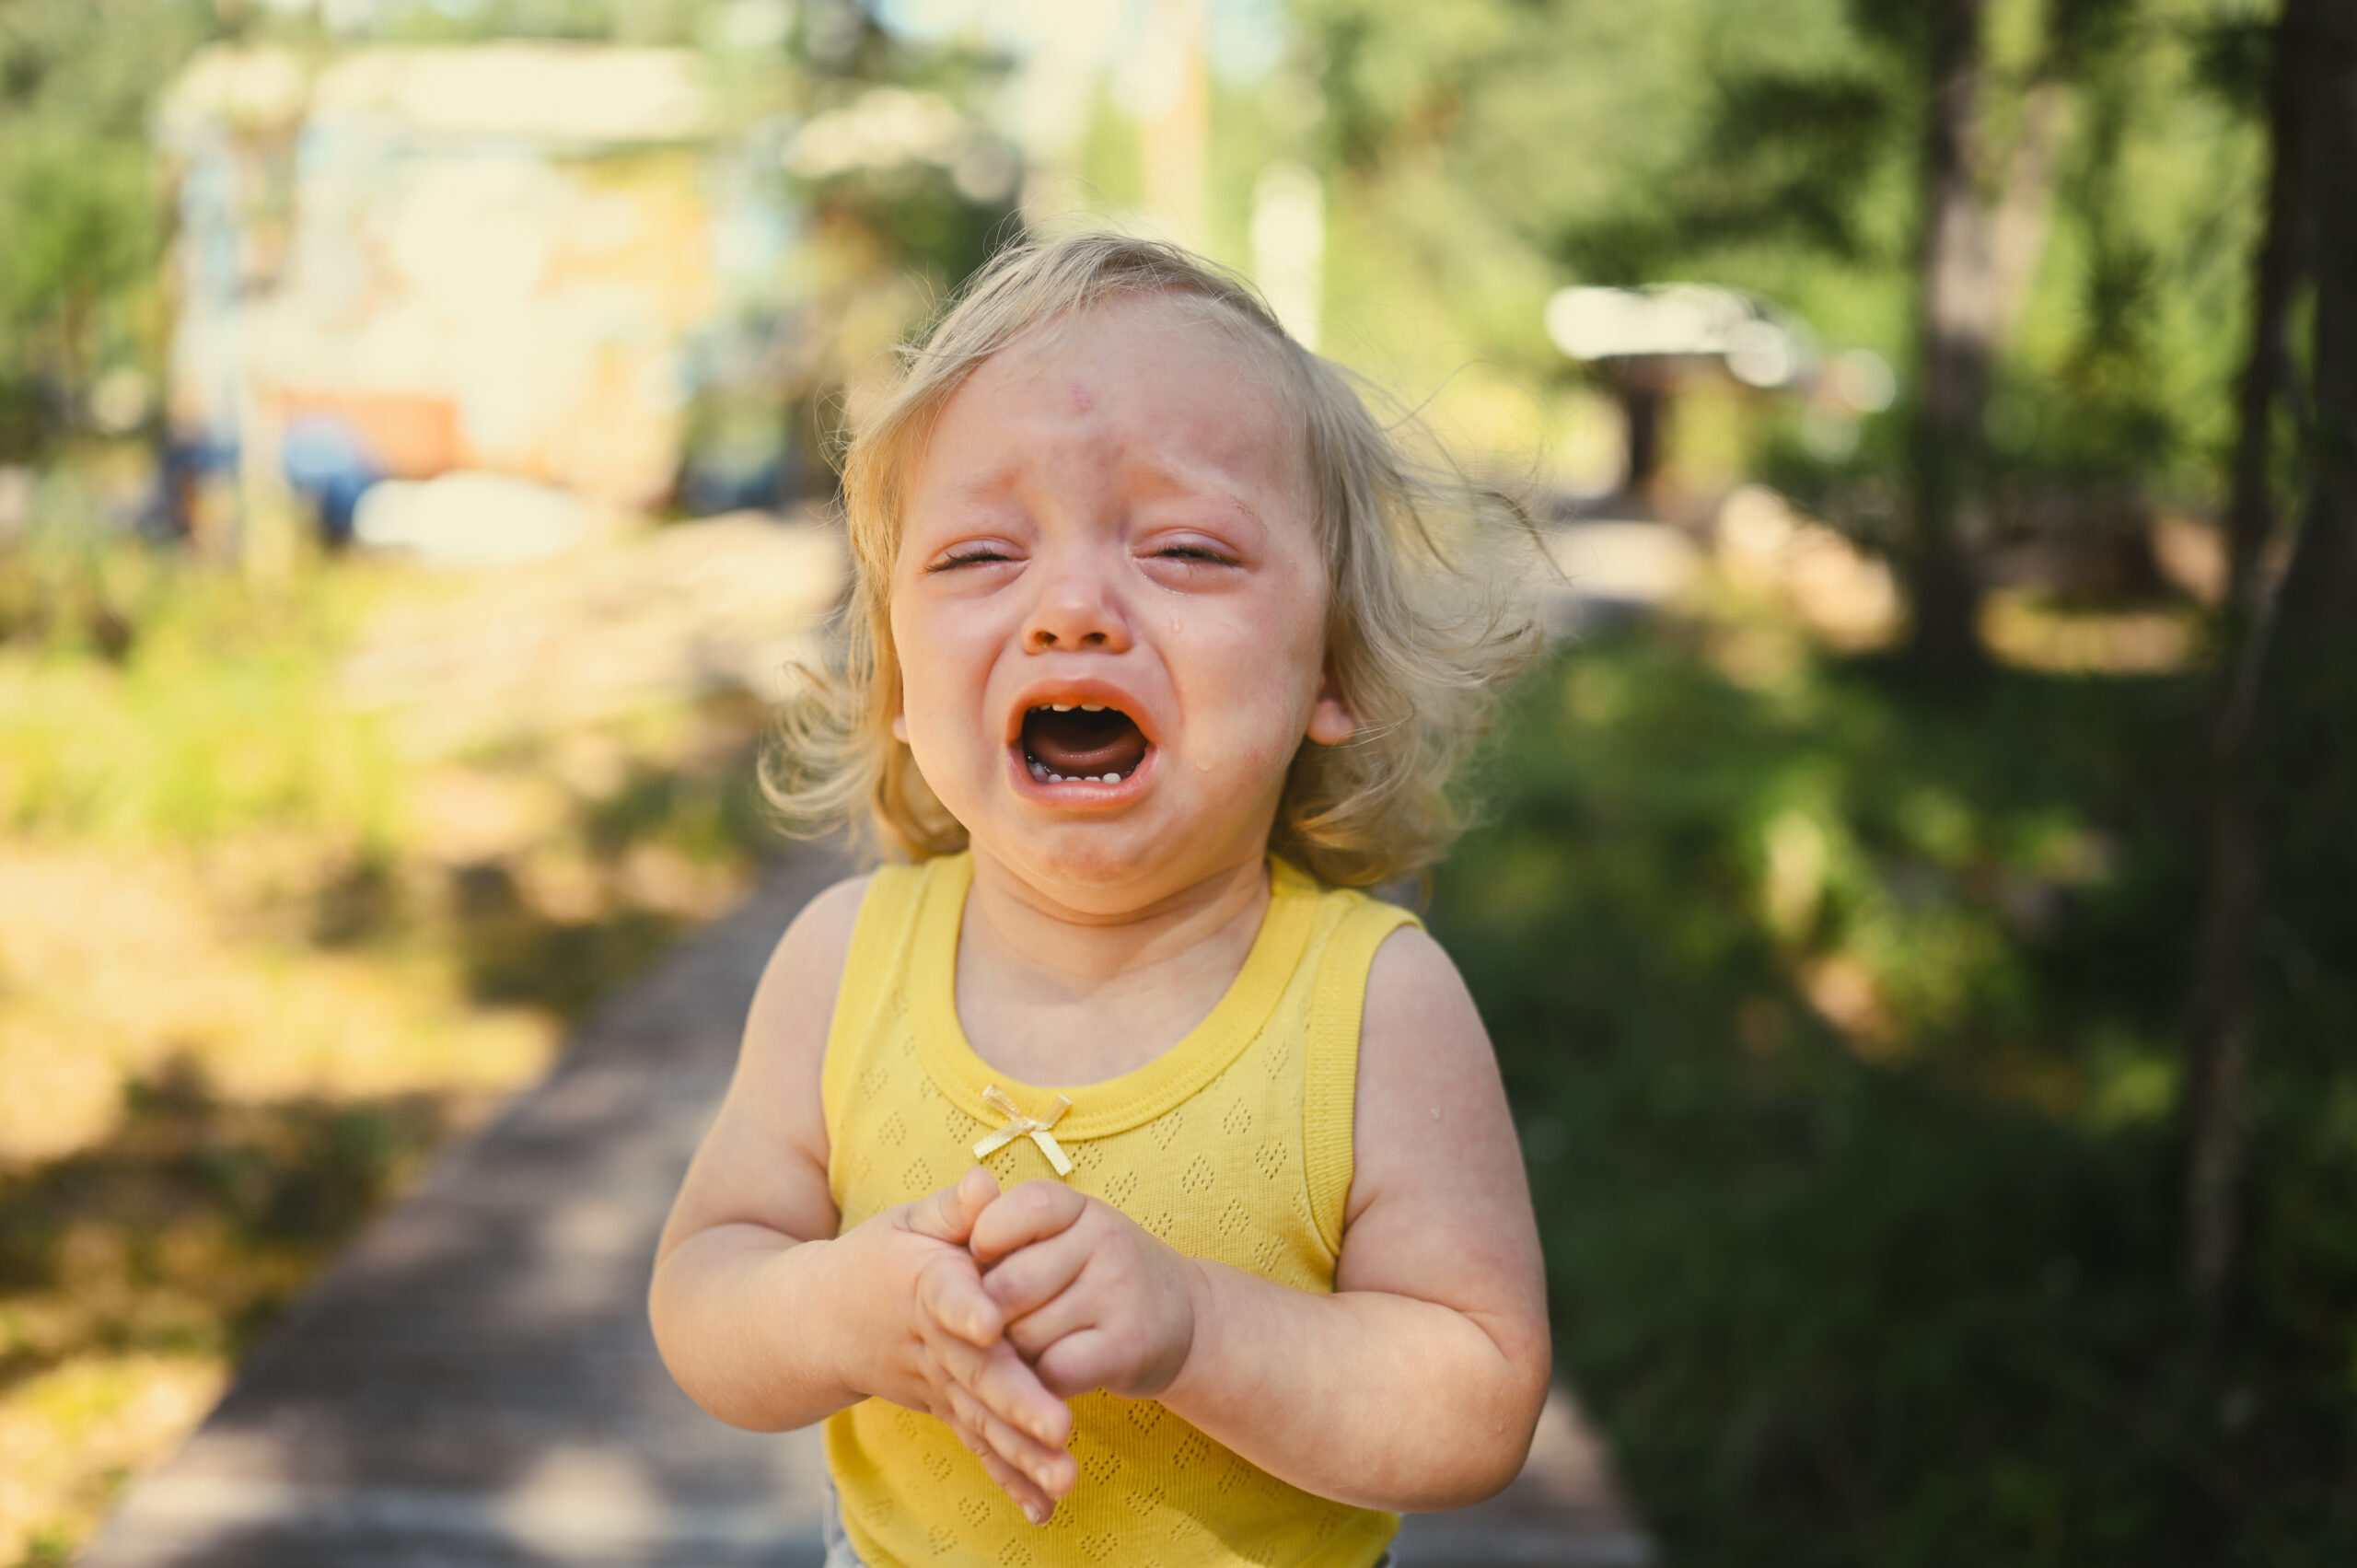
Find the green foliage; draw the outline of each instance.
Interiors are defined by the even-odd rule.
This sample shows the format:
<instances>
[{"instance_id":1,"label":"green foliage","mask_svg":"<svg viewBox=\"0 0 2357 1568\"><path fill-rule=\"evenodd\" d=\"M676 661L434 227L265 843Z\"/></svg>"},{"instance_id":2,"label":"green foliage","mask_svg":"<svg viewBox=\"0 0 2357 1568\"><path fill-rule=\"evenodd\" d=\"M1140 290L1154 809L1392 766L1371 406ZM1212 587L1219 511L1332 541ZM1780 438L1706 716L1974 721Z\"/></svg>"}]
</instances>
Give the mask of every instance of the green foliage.
<instances>
[{"instance_id":1,"label":"green foliage","mask_svg":"<svg viewBox=\"0 0 2357 1568\"><path fill-rule=\"evenodd\" d=\"M1493 297L1511 252L1557 284L1698 279L1757 290L1795 312L1830 344L1864 346L1910 364L1930 7L1914 0L1669 0L1635 8L1549 0L1417 6L1394 0L1293 0L1326 87L1329 142L1371 247L1406 254L1491 356L1529 377L1562 370L1535 328L1543 283L1501 313ZM2226 434L2258 183L2254 108L2265 49L2247 7L2198 0L1991 0L1984 37L1980 174L1991 201L2012 168L2031 93L2055 87L2071 99L2061 144L2044 183L2051 216L2026 308L1998 366L2008 395L1991 427L2006 474L2064 485L2109 484L2184 503L2209 497ZM1835 467L1887 481L1904 444L1870 437ZM1445 221L1416 221L1445 202Z\"/></svg>"},{"instance_id":2,"label":"green foliage","mask_svg":"<svg viewBox=\"0 0 2357 1568\"><path fill-rule=\"evenodd\" d=\"M1817 226L1844 229L1839 243L1890 256L1904 238L1903 210L1881 168L1893 146L1875 108L1896 98L1882 62L1847 29L1837 0L1773 0L1745 6L1687 0L1629 8L1544 0L1419 7L1385 0L1296 0L1292 7L1322 60L1329 139L1337 162L1359 173L1362 201L1380 208L1387 186L1415 182L1430 165L1482 218L1453 242L1437 236L1424 264L1452 281L1451 304L1485 326L1492 317L1479 299L1480 251L1501 244L1518 249L1563 281L1620 282L1700 274L1770 287L1827 331L1881 344L1900 326L1896 316L1872 334L1853 323L1855 280L1814 255L1796 268L1773 187L1816 183ZM1542 372L1553 368L1533 309L1482 334L1482 347L1510 365ZM1800 129L1808 145L1770 145L1742 123L1746 118ZM1873 179L1850 178L1865 159L1876 162Z\"/></svg>"},{"instance_id":3,"label":"green foliage","mask_svg":"<svg viewBox=\"0 0 2357 1568\"><path fill-rule=\"evenodd\" d=\"M42 633L0 650L0 830L29 838L145 845L199 845L268 829L350 830L359 842L380 842L391 830L390 765L386 742L340 701L334 666L367 586L319 575L285 593L257 592L243 581L126 544L100 545L80 539L0 559L0 613L12 602L46 611L17 621L18 631Z\"/></svg>"},{"instance_id":4,"label":"green foliage","mask_svg":"<svg viewBox=\"0 0 2357 1568\"><path fill-rule=\"evenodd\" d=\"M2276 987L2311 993L2267 1042L2255 1286L2238 1324L2209 1354L2184 1297L2169 1112L2196 905L2197 777L2165 763L2199 704L2192 684L2006 678L1966 706L1923 706L1876 668L1762 656L1761 628L1605 642L1575 652L1529 684L1501 753L1497 819L1461 847L1437 882L1434 920L1492 1024L1521 1124L1548 1250L1561 1361L1611 1434L1631 1492L1677 1564L2335 1563L2357 1550L2357 1513L2343 1479L2357 1424L2349 1304L2357 1280L2357 1072L2314 1030L2349 1028L2357 985L2328 964L2278 966ZM2334 873L2285 872L2321 898Z\"/></svg>"},{"instance_id":5,"label":"green foliage","mask_svg":"<svg viewBox=\"0 0 2357 1568\"><path fill-rule=\"evenodd\" d=\"M206 0L92 0L68 5L15 0L0 6L0 461L22 460L81 416L81 403L97 376L114 364L155 364L162 348L154 290L164 226L147 169L146 118L156 90L215 23Z\"/></svg>"}]
</instances>

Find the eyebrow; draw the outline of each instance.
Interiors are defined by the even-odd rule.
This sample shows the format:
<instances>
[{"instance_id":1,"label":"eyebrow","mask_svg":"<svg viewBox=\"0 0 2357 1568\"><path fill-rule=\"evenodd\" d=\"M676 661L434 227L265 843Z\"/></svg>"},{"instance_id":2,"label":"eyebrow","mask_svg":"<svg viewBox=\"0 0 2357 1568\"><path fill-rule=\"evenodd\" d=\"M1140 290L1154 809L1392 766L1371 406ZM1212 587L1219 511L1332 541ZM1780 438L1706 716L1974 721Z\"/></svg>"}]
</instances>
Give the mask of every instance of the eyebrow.
<instances>
[{"instance_id":1,"label":"eyebrow","mask_svg":"<svg viewBox=\"0 0 2357 1568\"><path fill-rule=\"evenodd\" d=\"M1260 529L1264 536L1275 533L1270 523L1241 492L1220 481L1225 475L1214 466L1208 470L1211 479L1178 472L1155 463L1140 463L1139 470L1161 486L1166 496L1208 502L1235 510Z\"/></svg>"},{"instance_id":2,"label":"eyebrow","mask_svg":"<svg viewBox=\"0 0 2357 1568\"><path fill-rule=\"evenodd\" d=\"M960 478L948 486L943 497L949 502L976 502L995 499L1015 489L1019 481L1019 468L1010 465L1002 465L976 475Z\"/></svg>"},{"instance_id":3,"label":"eyebrow","mask_svg":"<svg viewBox=\"0 0 2357 1568\"><path fill-rule=\"evenodd\" d=\"M1148 498L1192 501L1234 510L1269 538L1277 531L1266 517L1229 482L1225 470L1213 463L1189 470L1174 468L1132 455L1123 464L1148 482ZM988 504L1006 499L1024 489L1028 475L1028 465L1020 460L1002 459L989 467L952 481L939 493L941 502L950 505Z\"/></svg>"}]
</instances>

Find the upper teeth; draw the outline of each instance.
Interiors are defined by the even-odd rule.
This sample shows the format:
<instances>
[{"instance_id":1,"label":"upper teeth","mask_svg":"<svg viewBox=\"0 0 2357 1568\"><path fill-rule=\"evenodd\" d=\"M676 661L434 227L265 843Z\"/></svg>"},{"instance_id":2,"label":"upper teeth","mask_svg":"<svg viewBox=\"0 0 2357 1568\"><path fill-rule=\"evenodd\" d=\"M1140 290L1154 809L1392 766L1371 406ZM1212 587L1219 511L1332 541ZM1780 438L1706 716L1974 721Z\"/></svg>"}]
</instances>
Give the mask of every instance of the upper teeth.
<instances>
[{"instance_id":1,"label":"upper teeth","mask_svg":"<svg viewBox=\"0 0 2357 1568\"><path fill-rule=\"evenodd\" d=\"M1097 703L1081 703L1082 711L1092 712L1103 711L1106 704Z\"/></svg>"},{"instance_id":2,"label":"upper teeth","mask_svg":"<svg viewBox=\"0 0 2357 1568\"><path fill-rule=\"evenodd\" d=\"M1050 704L1051 711L1059 713L1072 711L1072 704L1063 703Z\"/></svg>"}]
</instances>

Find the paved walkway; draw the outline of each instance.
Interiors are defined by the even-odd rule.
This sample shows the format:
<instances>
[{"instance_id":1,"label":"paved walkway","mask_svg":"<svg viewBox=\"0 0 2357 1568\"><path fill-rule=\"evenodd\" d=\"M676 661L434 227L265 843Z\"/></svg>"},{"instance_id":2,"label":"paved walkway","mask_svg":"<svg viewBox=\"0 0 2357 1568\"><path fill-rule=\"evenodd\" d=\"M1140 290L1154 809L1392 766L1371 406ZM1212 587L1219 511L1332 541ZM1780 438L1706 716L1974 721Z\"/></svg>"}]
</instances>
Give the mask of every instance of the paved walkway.
<instances>
[{"instance_id":1,"label":"paved walkway","mask_svg":"<svg viewBox=\"0 0 2357 1568\"><path fill-rule=\"evenodd\" d=\"M648 1260L672 1191L725 1087L743 1013L765 955L794 912L841 867L808 852L780 865L744 907L685 942L654 974L587 1020L552 1076L438 1164L418 1191L378 1222L254 1355L220 1407L177 1458L135 1488L81 1568L551 1568L612 1564L694 1568L819 1564L821 1462L815 1431L770 1437L734 1431L702 1414L676 1390L656 1358L642 1308ZM1471 1510L1411 1518L1398 1550L1403 1565L1635 1568L1648 1554L1604 1481L1598 1452L1566 1399L1557 1400L1523 1478L1500 1498Z\"/></svg>"}]
</instances>

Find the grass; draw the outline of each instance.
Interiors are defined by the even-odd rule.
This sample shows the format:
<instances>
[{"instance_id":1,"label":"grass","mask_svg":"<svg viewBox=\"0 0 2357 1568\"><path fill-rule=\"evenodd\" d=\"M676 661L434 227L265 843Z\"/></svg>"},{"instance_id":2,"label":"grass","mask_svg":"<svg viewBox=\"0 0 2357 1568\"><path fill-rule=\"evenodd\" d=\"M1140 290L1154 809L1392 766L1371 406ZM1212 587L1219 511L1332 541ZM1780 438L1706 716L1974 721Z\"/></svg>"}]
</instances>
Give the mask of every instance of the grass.
<instances>
[{"instance_id":1,"label":"grass","mask_svg":"<svg viewBox=\"0 0 2357 1568\"><path fill-rule=\"evenodd\" d=\"M2195 678L2006 675L1975 700L1926 703L1871 660L1829 658L1773 615L1724 611L1573 647L1524 688L1493 763L1494 815L1438 876L1433 923L1463 964L1499 1043L1545 1227L1561 1360L1606 1428L1639 1506L1677 1564L2320 1563L2357 1557L2357 1086L2347 790L2321 792L2288 822L2265 958L2250 1270L2225 1330L2205 1340L2181 1300L2172 1128L2186 969L2198 899ZM444 590L401 573L318 569L274 591L143 555L90 561L30 593L0 556L0 1564L67 1562L119 1486L201 1419L244 1346L436 1146L545 1065L566 1020L741 885L762 832L746 786L757 712L740 700L656 709L611 725L423 754L344 700L337 672L377 617Z\"/></svg>"},{"instance_id":2,"label":"grass","mask_svg":"<svg viewBox=\"0 0 2357 1568\"><path fill-rule=\"evenodd\" d=\"M569 1020L743 888L764 833L749 788L749 750L761 714L742 699L661 704L589 730L509 735L454 755L406 745L398 714L356 712L340 677L354 647L384 614L450 591L435 578L357 563L314 564L271 588L170 555L122 550L0 553L0 1565L68 1562L127 1477L168 1451L208 1409L243 1348L441 1143L545 1069Z\"/></svg>"},{"instance_id":3,"label":"grass","mask_svg":"<svg viewBox=\"0 0 2357 1568\"><path fill-rule=\"evenodd\" d=\"M2357 1074L2346 1059L2351 974L2304 954L2296 924L2282 923L2269 975L2250 1283L2225 1333L2208 1342L2183 1302L2172 1114L2198 891L2198 770L2187 763L2201 696L2194 679L2077 679L2010 673L1972 701L1927 703L1871 661L1829 660L1771 621L1738 617L1574 647L1526 688L1495 765L1496 814L1438 877L1434 927L1461 961L1500 1045L1545 1229L1561 1360L1610 1434L1631 1490L1677 1564L2339 1563L2357 1555ZM2336 868L2323 854L2278 883L2290 895Z\"/></svg>"}]
</instances>

